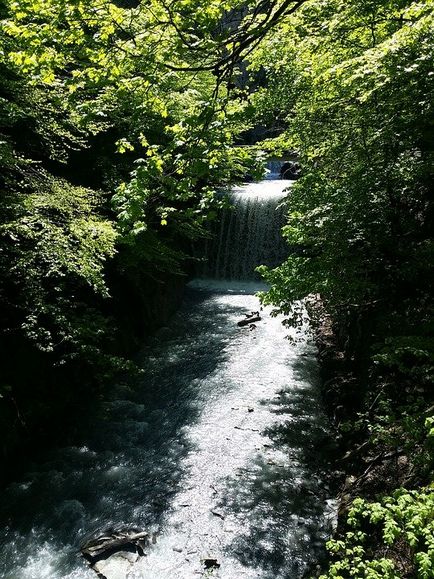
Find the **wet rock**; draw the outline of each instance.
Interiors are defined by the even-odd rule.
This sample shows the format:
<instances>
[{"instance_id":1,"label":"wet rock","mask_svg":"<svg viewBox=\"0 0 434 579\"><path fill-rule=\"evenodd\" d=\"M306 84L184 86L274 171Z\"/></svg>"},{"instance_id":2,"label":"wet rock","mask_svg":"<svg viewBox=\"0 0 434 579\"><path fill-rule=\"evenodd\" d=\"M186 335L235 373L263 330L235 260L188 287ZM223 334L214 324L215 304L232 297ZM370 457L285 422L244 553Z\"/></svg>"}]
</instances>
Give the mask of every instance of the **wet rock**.
<instances>
[{"instance_id":1,"label":"wet rock","mask_svg":"<svg viewBox=\"0 0 434 579\"><path fill-rule=\"evenodd\" d=\"M254 316L250 315L244 319L239 321L238 321L237 325L240 327L246 326L251 324L254 322L260 321L262 319L256 311Z\"/></svg>"},{"instance_id":2,"label":"wet rock","mask_svg":"<svg viewBox=\"0 0 434 579\"><path fill-rule=\"evenodd\" d=\"M152 543L155 543L156 539L155 534L151 535L146 532L128 531L114 533L101 536L88 542L81 548L81 552L91 568L96 572L101 579L125 579L130 566L137 561L140 556L146 555L145 549Z\"/></svg>"},{"instance_id":3,"label":"wet rock","mask_svg":"<svg viewBox=\"0 0 434 579\"><path fill-rule=\"evenodd\" d=\"M219 568L220 566L217 559L215 558L206 558L202 560L205 567L205 569Z\"/></svg>"},{"instance_id":4,"label":"wet rock","mask_svg":"<svg viewBox=\"0 0 434 579\"><path fill-rule=\"evenodd\" d=\"M134 563L139 559L139 555L129 552L119 552L112 555L104 560L100 560L91 567L98 575L102 579L125 579Z\"/></svg>"},{"instance_id":5,"label":"wet rock","mask_svg":"<svg viewBox=\"0 0 434 579\"><path fill-rule=\"evenodd\" d=\"M280 178L282 179L297 180L301 175L300 166L298 162L292 161L285 161L282 165L280 169Z\"/></svg>"},{"instance_id":6,"label":"wet rock","mask_svg":"<svg viewBox=\"0 0 434 579\"><path fill-rule=\"evenodd\" d=\"M245 314L245 317L247 318L256 317L254 316L259 316L259 311L251 311L250 314Z\"/></svg>"},{"instance_id":7,"label":"wet rock","mask_svg":"<svg viewBox=\"0 0 434 579\"><path fill-rule=\"evenodd\" d=\"M150 544L151 536L146 532L136 532L126 531L124 532L118 532L101 536L86 543L81 549L84 558L92 564L101 559L106 559L111 555L120 551L135 552L139 551Z\"/></svg>"}]
</instances>

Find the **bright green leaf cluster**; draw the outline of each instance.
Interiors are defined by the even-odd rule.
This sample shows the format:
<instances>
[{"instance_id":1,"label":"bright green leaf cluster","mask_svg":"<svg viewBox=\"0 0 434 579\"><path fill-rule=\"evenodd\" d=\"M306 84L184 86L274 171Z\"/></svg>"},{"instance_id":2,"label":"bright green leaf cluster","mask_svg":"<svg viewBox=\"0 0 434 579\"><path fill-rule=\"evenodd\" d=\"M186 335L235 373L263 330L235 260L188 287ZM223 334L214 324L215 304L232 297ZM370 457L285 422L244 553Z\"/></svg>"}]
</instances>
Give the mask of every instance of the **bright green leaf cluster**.
<instances>
[{"instance_id":1,"label":"bright green leaf cluster","mask_svg":"<svg viewBox=\"0 0 434 579\"><path fill-rule=\"evenodd\" d=\"M342 578L398 579L402 576L399 567L400 556L404 551L409 554L410 559L409 564L415 577L419 579L430 579L434 573L434 493L431 487L419 491L397 490L392 496L384 498L380 503L372 503L360 498L354 500L349 512L347 523L352 530L347 532L343 539L329 541L327 548L338 560L331 565L326 575L321 575L321 579ZM380 559L370 557L369 552L370 536L380 531L387 555Z\"/></svg>"}]
</instances>

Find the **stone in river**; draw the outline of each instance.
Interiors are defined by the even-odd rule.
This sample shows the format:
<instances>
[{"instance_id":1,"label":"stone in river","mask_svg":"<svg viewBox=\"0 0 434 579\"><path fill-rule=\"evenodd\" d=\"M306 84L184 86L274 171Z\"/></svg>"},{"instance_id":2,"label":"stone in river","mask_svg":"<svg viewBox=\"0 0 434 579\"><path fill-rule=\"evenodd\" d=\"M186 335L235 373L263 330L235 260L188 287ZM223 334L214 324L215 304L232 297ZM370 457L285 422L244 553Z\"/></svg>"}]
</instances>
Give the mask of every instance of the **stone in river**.
<instances>
[{"instance_id":1,"label":"stone in river","mask_svg":"<svg viewBox=\"0 0 434 579\"><path fill-rule=\"evenodd\" d=\"M101 560L94 564L92 568L97 572L101 579L125 579L127 576L133 565L138 559L140 555L130 552L118 552L103 560Z\"/></svg>"},{"instance_id":2,"label":"stone in river","mask_svg":"<svg viewBox=\"0 0 434 579\"><path fill-rule=\"evenodd\" d=\"M81 548L82 556L92 565L103 559L106 560L112 555L118 552L130 552L134 553L138 552L140 555L144 555L144 549L149 545L151 537L147 532L121 531L99 537L88 542Z\"/></svg>"},{"instance_id":3,"label":"stone in river","mask_svg":"<svg viewBox=\"0 0 434 579\"><path fill-rule=\"evenodd\" d=\"M221 567L216 558L205 558L204 560L203 558L203 563L206 569L217 568Z\"/></svg>"}]
</instances>

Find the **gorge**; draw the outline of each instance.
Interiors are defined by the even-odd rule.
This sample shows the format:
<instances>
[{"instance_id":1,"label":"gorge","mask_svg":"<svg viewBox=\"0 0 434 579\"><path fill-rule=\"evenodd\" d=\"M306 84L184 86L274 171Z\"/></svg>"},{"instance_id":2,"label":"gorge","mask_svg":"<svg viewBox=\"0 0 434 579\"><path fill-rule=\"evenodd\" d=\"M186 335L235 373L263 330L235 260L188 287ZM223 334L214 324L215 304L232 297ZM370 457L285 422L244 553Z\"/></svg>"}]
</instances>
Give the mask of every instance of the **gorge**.
<instances>
[{"instance_id":1,"label":"gorge","mask_svg":"<svg viewBox=\"0 0 434 579\"><path fill-rule=\"evenodd\" d=\"M144 548L145 557L131 551L115 553L96 564L101 577L109 579L157 579L207 577L281 579L302 577L321 556L334 521L335 501L327 482L329 433L320 398L317 364L307 325L291 332L283 327L281 316L273 317L269 306L261 310L261 320L253 327L238 328L237 321L261 306L254 292L263 287L254 278L253 266L280 259L285 245L277 243L282 215L278 208L289 182L270 179L240 187L231 195L236 214L226 213L214 246L210 251L207 275L189 283L181 310L145 346L137 362L144 371L138 380L115 386L108 399L82 417L80 435L73 445L42 454L23 478L6 489L0 517L7 529L0 569L3 579L90 579L96 575L79 554L81 546L93 538L122 531L146 531L154 540ZM268 252L278 246L279 255Z\"/></svg>"}]
</instances>

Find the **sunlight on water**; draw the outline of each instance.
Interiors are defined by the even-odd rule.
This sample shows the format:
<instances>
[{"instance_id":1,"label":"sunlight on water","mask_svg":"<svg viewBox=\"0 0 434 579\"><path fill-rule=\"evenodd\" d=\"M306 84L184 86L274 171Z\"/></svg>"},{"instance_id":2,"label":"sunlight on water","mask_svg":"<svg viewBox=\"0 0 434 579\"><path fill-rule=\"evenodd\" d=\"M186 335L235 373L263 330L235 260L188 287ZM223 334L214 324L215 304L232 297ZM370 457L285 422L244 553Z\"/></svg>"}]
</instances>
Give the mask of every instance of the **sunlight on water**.
<instances>
[{"instance_id":1,"label":"sunlight on water","mask_svg":"<svg viewBox=\"0 0 434 579\"><path fill-rule=\"evenodd\" d=\"M248 183L238 187L233 188L232 193L235 198L243 199L247 197L254 198L258 200L263 200L273 198L281 199L287 195L294 182L289 180L282 180L270 178L266 181Z\"/></svg>"},{"instance_id":2,"label":"sunlight on water","mask_svg":"<svg viewBox=\"0 0 434 579\"><path fill-rule=\"evenodd\" d=\"M133 527L159 531L159 539L147 557L138 561L128 577L161 579L197 577L204 557L214 556L222 563L217 576L229 579L236 577L299 577L327 533L325 515L330 492L320 480L327 461L314 446L326 436L326 423L320 408L313 348L306 340L290 345L280 319L271 317L266 309L254 330L235 325L245 314L259 309L258 299L250 293L227 293L198 289L190 289L184 307L143 353L144 376L136 386L120 386L109 401L83 422L83 438L77 445L51 453L24 481L8 488L3 515L11 521L0 564L1 576L8 579L73 579L93 577L77 554L82 540L111 528Z\"/></svg>"}]
</instances>

